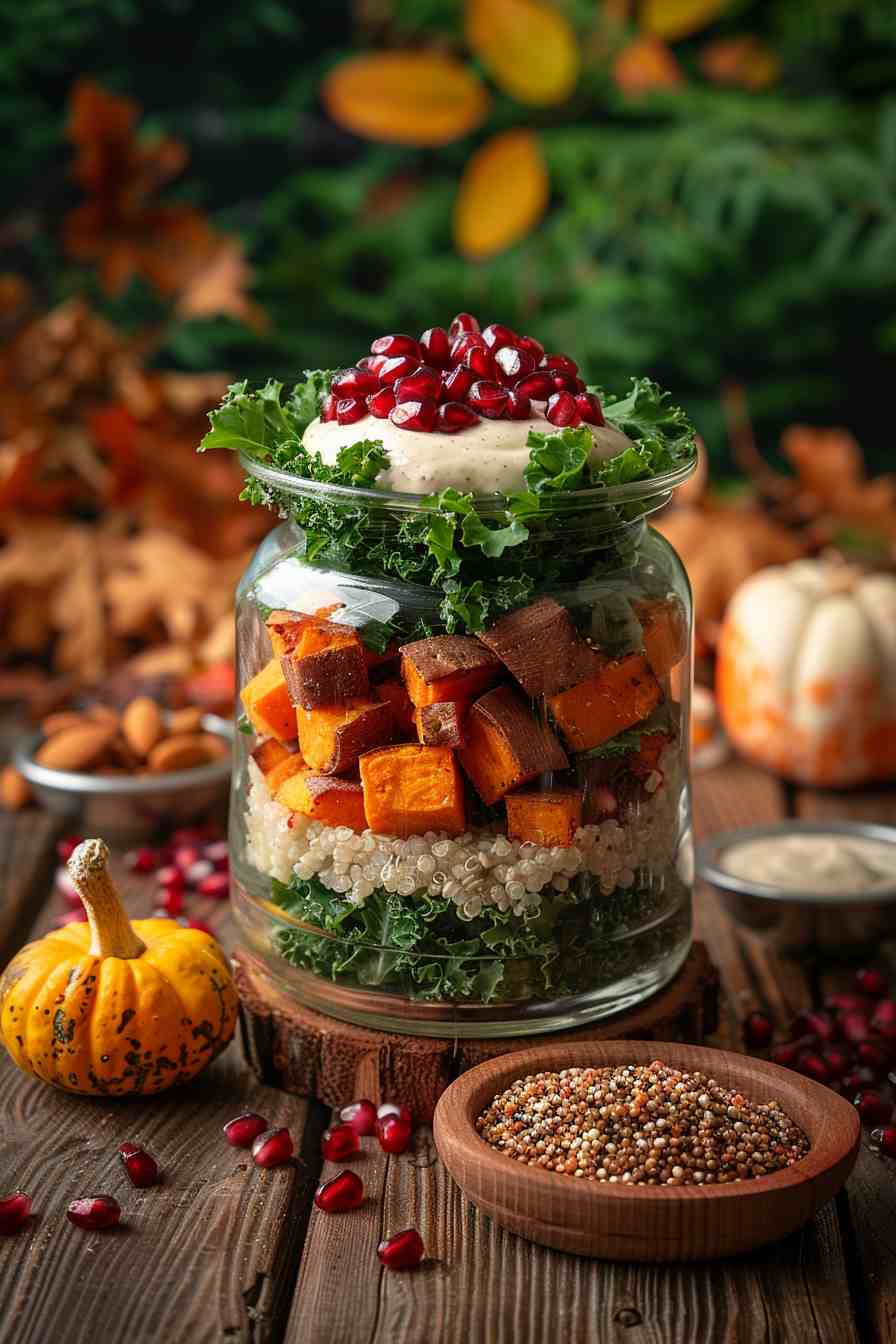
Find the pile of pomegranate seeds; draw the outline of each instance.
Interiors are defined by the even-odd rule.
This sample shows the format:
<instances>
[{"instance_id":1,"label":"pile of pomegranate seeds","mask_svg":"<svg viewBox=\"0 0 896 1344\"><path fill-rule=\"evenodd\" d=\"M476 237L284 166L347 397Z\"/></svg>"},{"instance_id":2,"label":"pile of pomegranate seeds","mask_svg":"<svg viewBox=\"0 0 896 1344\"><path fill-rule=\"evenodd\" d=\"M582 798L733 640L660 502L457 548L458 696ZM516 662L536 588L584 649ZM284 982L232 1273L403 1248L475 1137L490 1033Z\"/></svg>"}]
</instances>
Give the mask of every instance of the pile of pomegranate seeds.
<instances>
[{"instance_id":1,"label":"pile of pomegranate seeds","mask_svg":"<svg viewBox=\"0 0 896 1344\"><path fill-rule=\"evenodd\" d=\"M132 1184L138 1188L148 1188L160 1183L161 1176L157 1162L148 1152L139 1146L126 1141L119 1146L119 1155L126 1172Z\"/></svg>"},{"instance_id":2,"label":"pile of pomegranate seeds","mask_svg":"<svg viewBox=\"0 0 896 1344\"><path fill-rule=\"evenodd\" d=\"M111 1195L98 1195L91 1197L84 1197L73 1200L68 1206L66 1215L70 1222L83 1229L92 1231L109 1229L119 1223L121 1212L118 1202Z\"/></svg>"},{"instance_id":3,"label":"pile of pomegranate seeds","mask_svg":"<svg viewBox=\"0 0 896 1344\"><path fill-rule=\"evenodd\" d=\"M532 400L543 404L546 420L558 428L588 423L600 426L605 423L599 398L587 392L575 361L563 354L546 354L537 339L516 333L504 324L492 323L481 330L478 320L469 313L457 314L447 331L441 327L428 328L418 340L403 334L388 334L372 341L371 354L335 374L320 411L320 420L349 426L370 414L408 430L454 434L475 425L481 418L529 419Z\"/></svg>"}]
</instances>

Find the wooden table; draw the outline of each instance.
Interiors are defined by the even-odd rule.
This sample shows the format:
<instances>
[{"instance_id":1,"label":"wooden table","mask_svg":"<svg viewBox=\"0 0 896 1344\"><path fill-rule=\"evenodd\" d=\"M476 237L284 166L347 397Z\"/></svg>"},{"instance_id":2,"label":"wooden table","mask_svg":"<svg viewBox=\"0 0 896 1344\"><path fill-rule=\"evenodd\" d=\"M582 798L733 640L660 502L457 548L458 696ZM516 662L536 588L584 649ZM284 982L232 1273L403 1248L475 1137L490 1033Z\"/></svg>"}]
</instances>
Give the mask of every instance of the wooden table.
<instances>
[{"instance_id":1,"label":"wooden table","mask_svg":"<svg viewBox=\"0 0 896 1344\"><path fill-rule=\"evenodd\" d=\"M59 1094L0 1061L0 1193L20 1186L33 1194L35 1214L29 1231L0 1241L0 1339L18 1344L141 1344L145 1341L334 1344L577 1344L581 1341L809 1344L885 1344L896 1339L896 1168L865 1150L846 1191L800 1234L743 1260L677 1268L601 1263L543 1250L497 1229L467 1204L442 1170L428 1130L419 1130L409 1153L388 1158L368 1139L362 1171L369 1197L359 1211L342 1217L319 1214L310 1202L320 1175L319 1136L328 1118L323 1109L257 1083L235 1043L204 1076L186 1089L145 1102L111 1103ZM783 1024L837 979L816 967L808 974L732 924L710 890L696 894L697 926L721 970L725 994L719 1044L734 1048L745 1012L761 1006ZM791 815L896 820L896 794L822 796L794 791L738 762L696 777L694 795L699 833ZM49 892L56 827L47 817L32 814L0 820L0 961L25 939L46 929L62 903ZM224 1121L249 1108L291 1128L301 1157L294 1165L264 1173L220 1137ZM64 1208L77 1194L115 1193L124 1209L124 1225L114 1233L87 1234L67 1224ZM420 1228L429 1252L423 1268L409 1275L381 1271L374 1248L382 1235L412 1224ZM166 1173L165 1185L145 1192L130 1189L115 1152L123 1140L139 1140L154 1152ZM129 881L131 913L149 914L150 883ZM227 941L231 935L227 907L209 905L201 912Z\"/></svg>"}]
</instances>

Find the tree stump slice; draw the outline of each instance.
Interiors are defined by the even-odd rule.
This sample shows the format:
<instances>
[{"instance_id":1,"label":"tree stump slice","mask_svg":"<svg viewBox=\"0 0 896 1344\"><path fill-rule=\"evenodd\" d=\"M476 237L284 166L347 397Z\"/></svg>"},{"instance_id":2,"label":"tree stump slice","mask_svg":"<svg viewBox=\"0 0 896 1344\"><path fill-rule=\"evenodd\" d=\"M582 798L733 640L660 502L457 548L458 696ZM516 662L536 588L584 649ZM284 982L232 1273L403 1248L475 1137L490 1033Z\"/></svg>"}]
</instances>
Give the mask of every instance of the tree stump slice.
<instances>
[{"instance_id":1,"label":"tree stump slice","mask_svg":"<svg viewBox=\"0 0 896 1344\"><path fill-rule=\"evenodd\" d=\"M299 1004L261 975L253 958L239 947L232 956L241 1005L242 1042L248 1062L261 1081L297 1095L314 1097L332 1108L363 1095L376 1102L397 1098L409 1106L419 1122L430 1123L440 1095L459 1074L484 1061L546 1043L579 1043L612 1039L632 1039L702 1043L718 1026L718 975L703 943L695 942L682 969L664 989L634 1009L574 1030L533 1036L469 1039L421 1037L387 1033L339 1021Z\"/></svg>"}]
</instances>

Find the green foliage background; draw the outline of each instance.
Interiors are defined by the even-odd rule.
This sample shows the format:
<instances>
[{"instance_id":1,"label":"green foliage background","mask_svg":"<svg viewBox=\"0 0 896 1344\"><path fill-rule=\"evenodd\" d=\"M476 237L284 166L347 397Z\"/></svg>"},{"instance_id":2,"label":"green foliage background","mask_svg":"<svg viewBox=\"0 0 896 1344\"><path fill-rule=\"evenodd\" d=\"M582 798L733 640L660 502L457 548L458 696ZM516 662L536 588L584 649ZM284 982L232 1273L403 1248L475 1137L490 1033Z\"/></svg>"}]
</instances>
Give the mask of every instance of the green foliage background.
<instances>
[{"instance_id":1,"label":"green foliage background","mask_svg":"<svg viewBox=\"0 0 896 1344\"><path fill-rule=\"evenodd\" d=\"M489 123L474 135L436 152L370 145L338 129L323 114L317 93L323 73L353 49L435 40L463 49L461 0L397 0L358 7L379 16L365 24L345 5L300 6L280 0L213 4L197 0L32 0L28 6L1 0L0 126L5 152L2 267L26 271L50 303L89 282L61 256L53 229L74 198L63 131L66 99L74 78L87 75L143 104L147 129L165 129L191 146L191 165L172 193L207 206L220 226L243 234L257 272L255 295L272 317L271 331L259 338L228 320L185 323L172 328L161 357L171 365L199 369L226 366L243 376L294 379L302 367L334 367L360 354L373 335L389 330L416 331L463 308L516 325L579 357L588 378L620 391L631 372L648 374L676 392L721 461L727 448L718 390L727 379L744 383L763 449L773 451L780 429L796 420L852 427L876 466L892 465L890 400L896 340L896 93L896 9L891 0L735 0L716 24L674 50L690 77L686 88L632 103L615 90L605 59L588 62L573 101L559 109L529 110L496 93ZM473 147L498 129L524 124L539 127L552 178L552 207L541 229L486 266L465 264L451 245L451 209L460 172ZM705 39L746 32L762 37L781 55L784 76L772 91L755 94L708 86L696 60ZM136 285L108 311L124 325L152 313L153 297ZM587 43L598 0L561 2ZM396 192L408 197L396 214L370 209Z\"/></svg>"}]
</instances>

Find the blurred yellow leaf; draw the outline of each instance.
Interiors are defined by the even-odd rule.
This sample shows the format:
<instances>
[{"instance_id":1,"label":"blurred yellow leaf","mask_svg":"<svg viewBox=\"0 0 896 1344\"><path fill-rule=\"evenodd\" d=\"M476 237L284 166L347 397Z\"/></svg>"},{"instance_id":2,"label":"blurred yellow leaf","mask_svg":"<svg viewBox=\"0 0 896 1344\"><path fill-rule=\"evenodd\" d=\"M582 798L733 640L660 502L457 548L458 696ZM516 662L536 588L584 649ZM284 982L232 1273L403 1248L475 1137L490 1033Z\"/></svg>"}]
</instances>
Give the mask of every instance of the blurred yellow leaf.
<instances>
[{"instance_id":1,"label":"blurred yellow leaf","mask_svg":"<svg viewBox=\"0 0 896 1344\"><path fill-rule=\"evenodd\" d=\"M340 62L325 78L322 89L322 99L331 119L350 131L373 140L420 146L441 146L475 129L485 117L489 103L487 91L473 70L449 56L427 51L401 51L357 56Z\"/></svg>"},{"instance_id":2,"label":"blurred yellow leaf","mask_svg":"<svg viewBox=\"0 0 896 1344\"><path fill-rule=\"evenodd\" d=\"M703 48L700 58L700 65L707 78L719 83L732 84L756 91L766 88L777 80L780 74L780 61L776 53L753 35L745 35L741 37L717 40L708 44Z\"/></svg>"},{"instance_id":3,"label":"blurred yellow leaf","mask_svg":"<svg viewBox=\"0 0 896 1344\"><path fill-rule=\"evenodd\" d=\"M694 34L710 24L728 7L728 0L642 0L640 11L640 25L648 35L668 41L676 41Z\"/></svg>"},{"instance_id":4,"label":"blurred yellow leaf","mask_svg":"<svg viewBox=\"0 0 896 1344\"><path fill-rule=\"evenodd\" d=\"M466 35L469 45L502 90L521 102L532 105L552 105L566 100L574 90L579 70L579 55L575 33L566 19L553 5L536 0L466 0Z\"/></svg>"},{"instance_id":5,"label":"blurred yellow leaf","mask_svg":"<svg viewBox=\"0 0 896 1344\"><path fill-rule=\"evenodd\" d=\"M670 50L661 42L649 37L640 37L628 44L616 57L613 67L613 75L616 83L621 90L630 95L637 95L656 89L665 89L677 87L683 83L683 75L681 69Z\"/></svg>"},{"instance_id":6,"label":"blurred yellow leaf","mask_svg":"<svg viewBox=\"0 0 896 1344\"><path fill-rule=\"evenodd\" d=\"M483 260L502 252L526 236L543 216L549 196L548 173L537 138L528 130L513 130L494 136L478 149L467 163L460 185L454 213L454 235L457 249L470 259Z\"/></svg>"}]
</instances>

